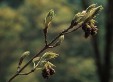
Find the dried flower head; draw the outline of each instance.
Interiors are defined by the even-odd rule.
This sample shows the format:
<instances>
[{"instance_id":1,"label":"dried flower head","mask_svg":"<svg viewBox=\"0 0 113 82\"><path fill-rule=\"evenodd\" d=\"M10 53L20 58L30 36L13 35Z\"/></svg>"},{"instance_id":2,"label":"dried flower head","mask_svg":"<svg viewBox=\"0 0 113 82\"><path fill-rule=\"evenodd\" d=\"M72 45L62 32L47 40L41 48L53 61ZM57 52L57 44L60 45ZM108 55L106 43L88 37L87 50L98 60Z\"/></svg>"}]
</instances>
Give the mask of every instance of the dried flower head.
<instances>
[{"instance_id":1,"label":"dried flower head","mask_svg":"<svg viewBox=\"0 0 113 82\"><path fill-rule=\"evenodd\" d=\"M44 69L42 70L42 74L43 78L48 79L51 75L55 74L55 71L53 67L54 65L50 62L49 61L44 65Z\"/></svg>"},{"instance_id":2,"label":"dried flower head","mask_svg":"<svg viewBox=\"0 0 113 82\"><path fill-rule=\"evenodd\" d=\"M85 35L85 38L87 38L91 35L92 36L96 35L98 30L97 26L95 24L96 21L93 19L92 19L87 23L85 23L82 27L82 28L85 33L84 37Z\"/></svg>"}]
</instances>

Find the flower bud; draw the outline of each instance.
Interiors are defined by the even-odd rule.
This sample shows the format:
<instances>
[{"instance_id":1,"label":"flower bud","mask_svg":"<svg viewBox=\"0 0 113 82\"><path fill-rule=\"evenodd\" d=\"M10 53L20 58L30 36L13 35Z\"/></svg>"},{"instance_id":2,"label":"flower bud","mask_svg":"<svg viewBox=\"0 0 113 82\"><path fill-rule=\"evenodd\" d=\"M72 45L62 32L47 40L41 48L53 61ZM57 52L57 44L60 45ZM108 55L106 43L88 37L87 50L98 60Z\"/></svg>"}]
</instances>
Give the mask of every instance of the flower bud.
<instances>
[{"instance_id":1,"label":"flower bud","mask_svg":"<svg viewBox=\"0 0 113 82\"><path fill-rule=\"evenodd\" d=\"M99 6L95 8L94 15L98 14L103 8L102 6Z\"/></svg>"},{"instance_id":2,"label":"flower bud","mask_svg":"<svg viewBox=\"0 0 113 82\"><path fill-rule=\"evenodd\" d=\"M91 18L92 16L92 18L102 10L104 8L101 6L97 6L99 7L94 8L89 12L88 16Z\"/></svg>"},{"instance_id":3,"label":"flower bud","mask_svg":"<svg viewBox=\"0 0 113 82\"><path fill-rule=\"evenodd\" d=\"M51 9L48 13L45 19L45 26L48 26L51 22L54 16L54 10Z\"/></svg>"},{"instance_id":4,"label":"flower bud","mask_svg":"<svg viewBox=\"0 0 113 82\"><path fill-rule=\"evenodd\" d=\"M93 4L89 6L86 10L86 12L90 12L92 9L96 7L96 4Z\"/></svg>"},{"instance_id":5,"label":"flower bud","mask_svg":"<svg viewBox=\"0 0 113 82\"><path fill-rule=\"evenodd\" d=\"M75 15L73 19L74 23L77 23L79 16L80 13L79 13Z\"/></svg>"},{"instance_id":6,"label":"flower bud","mask_svg":"<svg viewBox=\"0 0 113 82\"><path fill-rule=\"evenodd\" d=\"M22 55L21 57L24 57L29 55L31 53L29 51L25 51Z\"/></svg>"},{"instance_id":7,"label":"flower bud","mask_svg":"<svg viewBox=\"0 0 113 82\"><path fill-rule=\"evenodd\" d=\"M86 15L86 11L81 11L83 12L80 12L75 15L73 20L74 20L75 25L77 24L75 23L79 23L85 20L85 17L84 16Z\"/></svg>"},{"instance_id":8,"label":"flower bud","mask_svg":"<svg viewBox=\"0 0 113 82\"><path fill-rule=\"evenodd\" d=\"M19 60L17 71L21 70L20 69L20 67L23 61L26 56L30 55L30 52L29 51L25 51L21 56Z\"/></svg>"},{"instance_id":9,"label":"flower bud","mask_svg":"<svg viewBox=\"0 0 113 82\"><path fill-rule=\"evenodd\" d=\"M63 42L64 38L64 35L61 35L58 40L55 44L54 46L58 46L59 45Z\"/></svg>"}]
</instances>

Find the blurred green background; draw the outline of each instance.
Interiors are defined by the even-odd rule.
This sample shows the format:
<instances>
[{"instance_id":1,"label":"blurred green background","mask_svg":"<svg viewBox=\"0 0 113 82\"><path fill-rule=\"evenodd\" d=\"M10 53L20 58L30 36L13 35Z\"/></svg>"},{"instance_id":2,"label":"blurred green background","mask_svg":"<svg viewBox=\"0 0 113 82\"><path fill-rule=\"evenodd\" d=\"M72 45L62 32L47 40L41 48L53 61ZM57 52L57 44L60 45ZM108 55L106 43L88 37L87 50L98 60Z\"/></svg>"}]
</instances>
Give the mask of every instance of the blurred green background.
<instances>
[{"instance_id":1,"label":"blurred green background","mask_svg":"<svg viewBox=\"0 0 113 82\"><path fill-rule=\"evenodd\" d=\"M44 46L44 38L42 30L44 27L44 19L47 13L50 9L54 9L55 11L55 16L52 24L50 29L49 30L48 38L49 42L53 38L61 31L69 26L71 21L73 17L77 12L81 11L93 3L97 3L97 5L101 5L105 8L104 9L97 17L97 25L99 29L98 34L93 40L91 37L85 40L83 31L81 29L75 32L65 36L65 41L58 47L51 50L53 51L59 54L60 54L59 58L55 59L54 62L56 66L56 74L47 80L44 80L41 75L41 71L37 71L27 76L19 76L12 81L15 82L48 82L113 82L113 49L112 42L113 22L112 17L113 19L113 10L112 6L113 4L113 0L0 0L0 82L7 82L10 77L14 74L17 69L18 61L20 57L23 52L28 50L32 53L31 54L28 58L25 59L24 64ZM24 71L26 71L30 70L33 66L33 64L32 64Z\"/></svg>"}]
</instances>

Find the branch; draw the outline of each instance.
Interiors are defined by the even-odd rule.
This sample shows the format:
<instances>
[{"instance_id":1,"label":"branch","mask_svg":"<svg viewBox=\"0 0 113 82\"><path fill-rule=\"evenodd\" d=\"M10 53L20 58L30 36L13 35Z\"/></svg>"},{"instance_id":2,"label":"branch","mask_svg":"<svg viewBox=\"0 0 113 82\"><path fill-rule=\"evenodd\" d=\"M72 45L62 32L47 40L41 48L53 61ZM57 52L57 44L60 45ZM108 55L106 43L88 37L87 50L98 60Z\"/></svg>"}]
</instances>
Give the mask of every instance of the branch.
<instances>
[{"instance_id":1,"label":"branch","mask_svg":"<svg viewBox=\"0 0 113 82\"><path fill-rule=\"evenodd\" d=\"M52 45L51 44L55 42L62 34L68 34L68 30L70 30L68 28L66 29L60 33L57 35L59 36L57 36L46 46L41 49L43 50L40 50L40 52L30 59L27 64L24 65L18 72L19 73L17 73L10 78L8 82L10 82L16 77L21 74L18 74L23 70L31 63L34 58L38 56L47 49L51 47L48 47ZM82 26L82 24L75 27L77 28L75 31ZM72 27L71 25L69 28ZM28 72L27 74L29 74ZM24 75L26 75L25 73ZM31 72L30 71L30 73L31 73Z\"/></svg>"},{"instance_id":2,"label":"branch","mask_svg":"<svg viewBox=\"0 0 113 82\"><path fill-rule=\"evenodd\" d=\"M39 56L41 53L47 49L47 46L44 47L33 57L20 69L17 73L14 73L16 74L12 76L8 81L9 82L11 82L14 78L18 76L20 72L26 68L32 61L35 57Z\"/></svg>"},{"instance_id":3,"label":"branch","mask_svg":"<svg viewBox=\"0 0 113 82\"><path fill-rule=\"evenodd\" d=\"M43 47L40 51L39 53L38 53L27 62L18 72L19 73L17 73L10 78L8 82L11 82L14 78L18 76L21 71L22 73L22 69L23 71L32 61L35 57L37 57L43 52L47 49L51 47L48 47L52 45L51 44L55 42L61 35L66 33L67 31L68 33L69 28L72 27L72 25L69 26L69 27L57 35L48 45ZM82 26L77 26L77 28L80 28ZM27 74L29 74L28 72ZM82 24L81 23L81 25L82 25ZM75 26L73 26L73 27L74 27Z\"/></svg>"},{"instance_id":4,"label":"branch","mask_svg":"<svg viewBox=\"0 0 113 82\"><path fill-rule=\"evenodd\" d=\"M58 36L55 37L48 45L44 46L45 47L41 49L43 50L40 50L40 52L30 59L27 64L24 65L18 72L18 73L17 73L13 76L10 78L8 82L11 82L16 76L21 75L26 75L32 73L30 72L23 74L20 73L20 72L30 64L34 58L38 56L47 49L50 48L51 44L55 42L62 34L68 34L68 32L69 28L75 27L71 25L66 29L60 33L59 32ZM81 25L77 25L75 30L73 31L75 31L82 26L83 23L79 24ZM84 23L85 23L85 22L84 21Z\"/></svg>"},{"instance_id":5,"label":"branch","mask_svg":"<svg viewBox=\"0 0 113 82\"><path fill-rule=\"evenodd\" d=\"M113 43L113 20L112 22L113 14L113 9L112 4L113 6L113 1L109 0L108 1L107 6L106 19L106 29L105 27L106 31L105 40L106 40L105 44L104 53L104 79L106 77L105 81L110 81L111 73L111 60L112 52L111 54Z\"/></svg>"},{"instance_id":6,"label":"branch","mask_svg":"<svg viewBox=\"0 0 113 82\"><path fill-rule=\"evenodd\" d=\"M46 45L34 56L21 68L20 69L17 73L16 71L16 74L11 77L8 81L9 82L10 82L16 77L19 75L27 75L33 72L34 72L35 68L29 72L27 73L21 73L32 61L33 59L37 57L46 50L53 47L50 46L57 47L52 45L52 44L57 41L58 41L58 40L61 36L75 31L86 24L88 22L95 17L93 16L97 14L95 13L99 13L97 12L99 11L101 7L99 6L100 7L95 7L91 10L88 10L87 11L85 15L84 12L79 13L76 15L75 16L73 20L71 21L71 25L66 29L61 32L48 44L47 43L47 38L46 40L47 33L46 35L47 31L46 29L45 37L45 41ZM49 24L52 19L51 20L51 15L52 15L54 14L50 14L54 12L52 11L51 11L49 15L48 15L46 19L46 23ZM84 16L84 17L81 17L81 14L83 16L84 15ZM91 12L92 11L92 13L89 13L89 11ZM76 22L77 21L79 22Z\"/></svg>"},{"instance_id":7,"label":"branch","mask_svg":"<svg viewBox=\"0 0 113 82\"><path fill-rule=\"evenodd\" d=\"M27 75L35 71L33 68L32 70L26 73L20 73L17 75Z\"/></svg>"}]
</instances>

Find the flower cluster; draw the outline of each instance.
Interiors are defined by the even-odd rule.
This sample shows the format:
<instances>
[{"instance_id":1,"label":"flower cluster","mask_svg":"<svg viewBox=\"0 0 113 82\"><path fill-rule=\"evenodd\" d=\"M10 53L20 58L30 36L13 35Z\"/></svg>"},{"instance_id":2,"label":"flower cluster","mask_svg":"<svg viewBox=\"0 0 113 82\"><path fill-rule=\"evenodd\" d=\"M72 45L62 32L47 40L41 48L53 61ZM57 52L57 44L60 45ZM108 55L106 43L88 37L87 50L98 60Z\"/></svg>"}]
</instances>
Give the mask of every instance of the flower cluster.
<instances>
[{"instance_id":1,"label":"flower cluster","mask_svg":"<svg viewBox=\"0 0 113 82\"><path fill-rule=\"evenodd\" d=\"M42 71L42 76L46 79L48 79L51 75L55 74L55 69L53 67L54 65L52 63L48 62L44 65L44 67Z\"/></svg>"},{"instance_id":2,"label":"flower cluster","mask_svg":"<svg viewBox=\"0 0 113 82\"><path fill-rule=\"evenodd\" d=\"M83 26L82 24L82 28L85 33L85 38L89 37L89 35L93 35L92 36L96 34L97 34L97 32L98 30L96 25L95 24L96 22L94 18L95 18L98 13L102 10L102 6L100 6L96 7L96 4L93 4L91 5L85 10L76 14L74 17L73 22L74 20L74 24L81 24L82 22Z\"/></svg>"},{"instance_id":3,"label":"flower cluster","mask_svg":"<svg viewBox=\"0 0 113 82\"><path fill-rule=\"evenodd\" d=\"M38 69L37 70L41 69L43 78L48 79L51 75L55 74L55 70L56 69L52 68L56 66L50 62L50 60L55 58L59 56L59 55L50 51L49 51L45 53L40 57L37 57L33 59L34 67L34 69Z\"/></svg>"},{"instance_id":4,"label":"flower cluster","mask_svg":"<svg viewBox=\"0 0 113 82\"><path fill-rule=\"evenodd\" d=\"M82 26L82 28L85 33L84 37L85 35L85 39L86 38L90 36L91 34L93 36L97 34L98 29L96 25L95 24L96 21L93 19L90 20L90 21Z\"/></svg>"}]
</instances>

